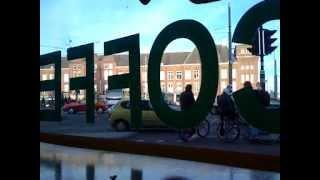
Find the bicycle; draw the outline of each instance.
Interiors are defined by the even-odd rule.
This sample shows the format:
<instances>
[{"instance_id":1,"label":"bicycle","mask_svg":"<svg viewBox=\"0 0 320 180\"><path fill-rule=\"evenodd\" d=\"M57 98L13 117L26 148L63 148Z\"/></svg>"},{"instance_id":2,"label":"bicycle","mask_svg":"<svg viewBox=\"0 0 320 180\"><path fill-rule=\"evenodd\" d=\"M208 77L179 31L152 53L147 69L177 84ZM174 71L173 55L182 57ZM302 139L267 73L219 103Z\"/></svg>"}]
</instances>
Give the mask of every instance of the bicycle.
<instances>
[{"instance_id":1,"label":"bicycle","mask_svg":"<svg viewBox=\"0 0 320 180\"><path fill-rule=\"evenodd\" d=\"M181 139L185 142L188 142L191 137L196 133L198 136L203 138L207 136L209 134L210 128L210 124L208 120L206 119L203 121L195 128L182 129L178 132L180 139Z\"/></svg>"},{"instance_id":2,"label":"bicycle","mask_svg":"<svg viewBox=\"0 0 320 180\"><path fill-rule=\"evenodd\" d=\"M210 130L210 123L208 119L207 118L201 122L196 128L191 128L178 130L179 137L185 142L188 142L191 137L196 133L199 137L204 138L209 134ZM211 111L210 110L209 114L213 115L215 114Z\"/></svg>"},{"instance_id":3,"label":"bicycle","mask_svg":"<svg viewBox=\"0 0 320 180\"><path fill-rule=\"evenodd\" d=\"M223 142L227 142L230 143L236 141L240 136L240 124L241 124L239 115L237 115L233 118L227 117L223 122L220 117L220 121L218 124L216 131L218 139Z\"/></svg>"},{"instance_id":4,"label":"bicycle","mask_svg":"<svg viewBox=\"0 0 320 180\"><path fill-rule=\"evenodd\" d=\"M220 121L218 124L216 132L217 134L218 139L223 142L231 143L239 139L241 133L240 128L242 126L244 127L244 131L245 133L243 136L244 139L251 143L258 144L272 144L279 143L280 141L280 135L275 139L260 139L259 136L262 135L268 135L269 133L264 131L258 130L258 133L254 134L253 135L250 129L254 127L249 125L246 121L242 119L240 115L237 113L233 119L229 119L225 120L223 124L220 117Z\"/></svg>"}]
</instances>

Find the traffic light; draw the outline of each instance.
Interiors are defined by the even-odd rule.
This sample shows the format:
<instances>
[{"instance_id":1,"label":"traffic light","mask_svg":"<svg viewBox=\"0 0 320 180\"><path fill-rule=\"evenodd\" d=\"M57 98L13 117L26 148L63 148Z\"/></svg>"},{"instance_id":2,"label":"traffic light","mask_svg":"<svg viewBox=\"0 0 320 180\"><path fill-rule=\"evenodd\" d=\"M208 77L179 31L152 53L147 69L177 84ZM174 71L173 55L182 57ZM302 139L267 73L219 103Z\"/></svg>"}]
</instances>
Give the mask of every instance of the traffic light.
<instances>
[{"instance_id":1,"label":"traffic light","mask_svg":"<svg viewBox=\"0 0 320 180\"><path fill-rule=\"evenodd\" d=\"M262 33L264 45L264 55L267 55L273 52L277 47L278 46L271 46L273 42L274 42L278 39L274 38L271 38L271 37L276 31L277 30L273 30L263 29Z\"/></svg>"},{"instance_id":2,"label":"traffic light","mask_svg":"<svg viewBox=\"0 0 320 180\"><path fill-rule=\"evenodd\" d=\"M260 56L258 55L260 55L259 44L259 38L260 40L259 36L260 32L258 31L257 31L252 39L251 47L249 48L247 48L250 53L251 51L252 55Z\"/></svg>"},{"instance_id":3,"label":"traffic light","mask_svg":"<svg viewBox=\"0 0 320 180\"><path fill-rule=\"evenodd\" d=\"M256 56L263 55L267 55L273 52L277 47L278 46L272 46L272 43L276 41L278 39L274 38L271 38L271 36L277 31L275 30L271 30L259 28L253 38L251 43L252 47L251 48L247 48L252 54L253 55L258 55ZM260 40L262 40L261 43L262 44L260 44ZM261 47L260 45L262 45L262 48L259 47Z\"/></svg>"}]
</instances>

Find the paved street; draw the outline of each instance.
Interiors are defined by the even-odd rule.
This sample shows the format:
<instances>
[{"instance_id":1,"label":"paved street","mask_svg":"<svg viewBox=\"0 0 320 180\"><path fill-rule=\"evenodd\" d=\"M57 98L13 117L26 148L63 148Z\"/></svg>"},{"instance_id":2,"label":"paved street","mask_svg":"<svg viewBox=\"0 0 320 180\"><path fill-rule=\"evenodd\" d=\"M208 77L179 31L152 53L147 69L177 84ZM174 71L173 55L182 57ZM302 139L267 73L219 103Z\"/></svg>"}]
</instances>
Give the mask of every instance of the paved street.
<instances>
[{"instance_id":1,"label":"paved street","mask_svg":"<svg viewBox=\"0 0 320 180\"><path fill-rule=\"evenodd\" d=\"M209 135L205 138L198 137L197 135L194 135L189 142L184 142L178 137L178 133L176 131L168 129L148 129L142 130L138 132L134 131L124 132L116 132L110 127L108 123L108 119L106 114L96 114L96 119L94 124L87 124L85 121L85 113L81 113L77 114L63 114L63 122L40 122L40 132L65 134L72 135L92 137L101 138L115 138L122 139L139 142L143 142L165 144L172 144L184 146L188 146L203 147L213 148L223 150L231 150L241 152L248 152L262 154L276 155L280 155L280 143L269 145L271 144L255 144L251 143L246 140L241 136L236 142L232 143L224 143L220 141L216 136L216 125L214 120L218 117L211 116L206 118L211 122L211 127ZM241 130L243 135L245 130L242 128Z\"/></svg>"}]
</instances>

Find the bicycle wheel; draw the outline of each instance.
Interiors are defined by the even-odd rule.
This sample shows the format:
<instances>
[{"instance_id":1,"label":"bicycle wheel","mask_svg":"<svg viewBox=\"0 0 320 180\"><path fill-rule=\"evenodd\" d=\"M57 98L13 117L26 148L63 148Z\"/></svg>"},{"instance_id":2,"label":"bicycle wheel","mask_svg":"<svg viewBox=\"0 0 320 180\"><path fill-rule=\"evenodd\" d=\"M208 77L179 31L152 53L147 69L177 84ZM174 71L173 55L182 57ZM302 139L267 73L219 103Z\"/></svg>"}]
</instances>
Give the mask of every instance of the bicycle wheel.
<instances>
[{"instance_id":1,"label":"bicycle wheel","mask_svg":"<svg viewBox=\"0 0 320 180\"><path fill-rule=\"evenodd\" d=\"M210 124L208 120L205 120L200 123L200 124L197 128L197 134L198 136L204 138L202 137L206 137L209 133L210 129Z\"/></svg>"},{"instance_id":2,"label":"bicycle wheel","mask_svg":"<svg viewBox=\"0 0 320 180\"><path fill-rule=\"evenodd\" d=\"M184 142L188 142L191 137L192 137L195 132L195 129L193 128L189 129L185 129L179 130L179 135L180 139L184 141Z\"/></svg>"},{"instance_id":3,"label":"bicycle wheel","mask_svg":"<svg viewBox=\"0 0 320 180\"><path fill-rule=\"evenodd\" d=\"M224 128L222 128L222 124L220 123L217 128L217 135L218 139L224 142L228 142L229 143L233 142L239 138L240 134L240 130L239 126L233 123L232 123L229 122L224 124Z\"/></svg>"}]
</instances>

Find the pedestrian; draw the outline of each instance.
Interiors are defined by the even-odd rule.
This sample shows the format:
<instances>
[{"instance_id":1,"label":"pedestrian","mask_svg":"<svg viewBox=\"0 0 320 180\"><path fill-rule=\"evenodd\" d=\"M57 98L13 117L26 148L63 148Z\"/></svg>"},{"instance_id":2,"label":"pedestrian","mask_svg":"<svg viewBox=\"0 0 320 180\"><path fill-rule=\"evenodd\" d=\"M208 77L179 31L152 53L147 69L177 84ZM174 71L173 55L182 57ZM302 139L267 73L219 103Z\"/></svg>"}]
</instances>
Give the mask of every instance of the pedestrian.
<instances>
[{"instance_id":1,"label":"pedestrian","mask_svg":"<svg viewBox=\"0 0 320 180\"><path fill-rule=\"evenodd\" d=\"M68 100L66 96L64 98L64 104L67 104Z\"/></svg>"},{"instance_id":2,"label":"pedestrian","mask_svg":"<svg viewBox=\"0 0 320 180\"><path fill-rule=\"evenodd\" d=\"M193 85L189 84L185 86L185 91L181 93L180 98L180 106L182 111L188 111L191 107L194 103L195 105L195 100L194 95L192 91L192 86ZM180 136L183 141L187 142L192 135L196 132L195 129L196 128L186 128L188 129L183 129L179 131Z\"/></svg>"},{"instance_id":3,"label":"pedestrian","mask_svg":"<svg viewBox=\"0 0 320 180\"><path fill-rule=\"evenodd\" d=\"M42 95L41 104L42 105L40 106L45 107L45 99Z\"/></svg>"},{"instance_id":4,"label":"pedestrian","mask_svg":"<svg viewBox=\"0 0 320 180\"><path fill-rule=\"evenodd\" d=\"M71 98L69 94L67 101L67 104L71 103Z\"/></svg>"},{"instance_id":5,"label":"pedestrian","mask_svg":"<svg viewBox=\"0 0 320 180\"><path fill-rule=\"evenodd\" d=\"M245 81L243 85L245 89L247 87L248 88L252 88L252 85L250 81Z\"/></svg>"},{"instance_id":6,"label":"pedestrian","mask_svg":"<svg viewBox=\"0 0 320 180\"><path fill-rule=\"evenodd\" d=\"M181 93L180 98L180 102L181 110L188 110L195 102L194 94L193 94L192 90L192 86L193 85L190 84L186 85L185 90L185 91Z\"/></svg>"},{"instance_id":7,"label":"pedestrian","mask_svg":"<svg viewBox=\"0 0 320 180\"><path fill-rule=\"evenodd\" d=\"M255 92L261 104L265 107L270 105L270 94L262 88L260 83L258 81L256 84L256 88Z\"/></svg>"},{"instance_id":8,"label":"pedestrian","mask_svg":"<svg viewBox=\"0 0 320 180\"><path fill-rule=\"evenodd\" d=\"M259 82L256 83L256 89L253 89L251 82L250 81L246 81L243 86L245 87L243 88L250 88L254 90L253 91L258 100L263 106L268 106L266 105L270 104L270 97L268 93L262 89L262 88ZM256 128L249 124L248 130L249 140L256 140L259 135L262 134L266 134L267 132L261 130L257 128Z\"/></svg>"}]
</instances>

